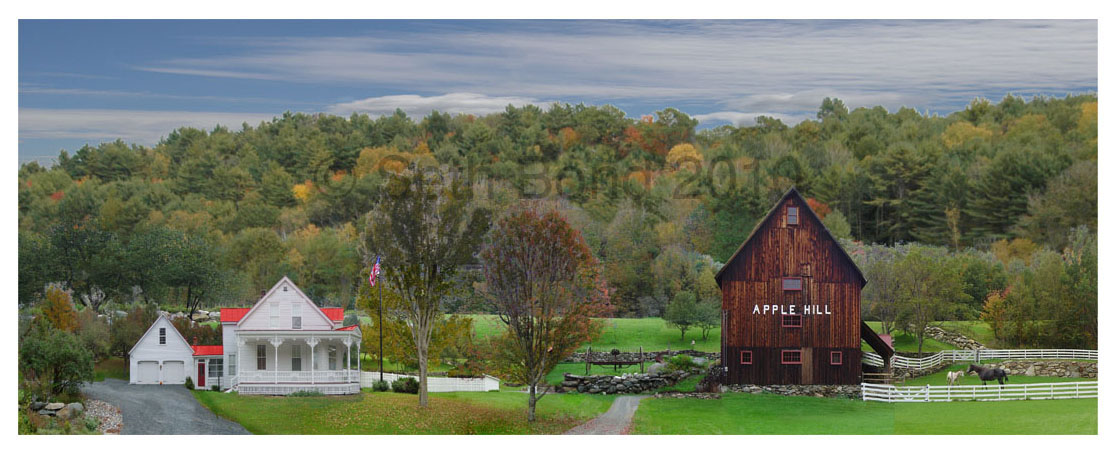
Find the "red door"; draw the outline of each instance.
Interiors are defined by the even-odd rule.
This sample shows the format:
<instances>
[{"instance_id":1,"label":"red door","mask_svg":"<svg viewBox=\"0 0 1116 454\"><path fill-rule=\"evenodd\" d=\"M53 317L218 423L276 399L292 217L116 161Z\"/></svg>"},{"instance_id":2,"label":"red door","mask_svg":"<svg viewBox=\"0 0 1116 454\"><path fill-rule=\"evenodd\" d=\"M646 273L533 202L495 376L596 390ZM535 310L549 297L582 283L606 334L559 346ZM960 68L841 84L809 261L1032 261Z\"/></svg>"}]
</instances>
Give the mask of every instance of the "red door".
<instances>
[{"instance_id":1,"label":"red door","mask_svg":"<svg viewBox=\"0 0 1116 454\"><path fill-rule=\"evenodd\" d=\"M198 363L197 383L197 387L201 388L205 388L205 377L206 379L205 370L205 361Z\"/></svg>"}]
</instances>

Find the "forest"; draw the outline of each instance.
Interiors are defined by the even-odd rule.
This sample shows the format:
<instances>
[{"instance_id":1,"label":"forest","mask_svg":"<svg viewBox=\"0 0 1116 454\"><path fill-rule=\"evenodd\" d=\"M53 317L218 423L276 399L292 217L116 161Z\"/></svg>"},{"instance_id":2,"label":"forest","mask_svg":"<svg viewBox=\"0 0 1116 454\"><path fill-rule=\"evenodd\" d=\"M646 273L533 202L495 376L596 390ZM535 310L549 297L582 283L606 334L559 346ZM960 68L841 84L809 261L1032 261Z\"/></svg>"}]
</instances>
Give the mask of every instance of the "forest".
<instances>
[{"instance_id":1,"label":"forest","mask_svg":"<svg viewBox=\"0 0 1116 454\"><path fill-rule=\"evenodd\" d=\"M391 195L386 182L406 169L426 169L441 178L464 181L475 195L469 204L499 214L528 198L558 211L579 231L600 268L616 316L677 318L721 302L714 275L783 192L795 186L868 277L862 307L866 318L882 321L885 331L922 326L943 320L985 320L1006 345L1097 348L1097 96L1023 97L1009 95L997 102L976 98L962 110L946 115L927 115L906 107L891 113L883 107L848 109L840 99L822 99L815 118L790 126L774 118L758 117L754 126L698 128L698 121L673 107L637 119L610 105L508 106L504 112L481 116L433 112L418 120L400 111L382 117L289 113L254 126L176 129L152 147L115 141L62 152L50 168L31 161L19 167L19 305L30 309L45 301L50 283L69 290L76 305L101 312L147 303L190 309L250 305L281 276L288 275L319 305L355 308L373 260L361 245L377 203ZM493 313L480 288L485 280L479 266L465 266L442 305L448 313ZM389 255L382 266L398 265Z\"/></svg>"}]
</instances>

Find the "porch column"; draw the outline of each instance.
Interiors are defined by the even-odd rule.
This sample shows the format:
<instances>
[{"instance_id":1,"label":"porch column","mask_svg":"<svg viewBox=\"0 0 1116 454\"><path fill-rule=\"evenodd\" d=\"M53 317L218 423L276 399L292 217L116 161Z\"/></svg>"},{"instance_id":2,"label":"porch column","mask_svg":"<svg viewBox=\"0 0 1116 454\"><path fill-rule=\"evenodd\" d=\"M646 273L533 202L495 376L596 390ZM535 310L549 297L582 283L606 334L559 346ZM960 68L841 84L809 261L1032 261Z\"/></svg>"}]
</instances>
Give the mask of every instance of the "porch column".
<instances>
[{"instance_id":1,"label":"porch column","mask_svg":"<svg viewBox=\"0 0 1116 454\"><path fill-rule=\"evenodd\" d=\"M350 371L351 365L350 361L351 357L351 350L350 348L352 341L350 337L344 337L343 341L346 347L346 366L345 375L346 383L350 383Z\"/></svg>"},{"instance_id":2,"label":"porch column","mask_svg":"<svg viewBox=\"0 0 1116 454\"><path fill-rule=\"evenodd\" d=\"M273 337L270 342L274 347L275 352L275 356L273 376L274 383L277 384L278 382L279 352L279 347L283 342L277 337Z\"/></svg>"},{"instance_id":3,"label":"porch column","mask_svg":"<svg viewBox=\"0 0 1116 454\"><path fill-rule=\"evenodd\" d=\"M237 358L236 371L237 369L236 380L238 386L240 382L240 377L243 373L242 365L243 347L246 343L246 341L238 336L237 341L237 350L236 354Z\"/></svg>"},{"instance_id":4,"label":"porch column","mask_svg":"<svg viewBox=\"0 0 1116 454\"><path fill-rule=\"evenodd\" d=\"M361 347L360 342L356 342L358 352L357 371L357 380L359 383L361 375L362 371L360 364L361 364Z\"/></svg>"},{"instance_id":5,"label":"porch column","mask_svg":"<svg viewBox=\"0 0 1116 454\"><path fill-rule=\"evenodd\" d=\"M311 349L311 384L315 384L315 350L319 340L315 337L311 337L307 342Z\"/></svg>"}]
</instances>

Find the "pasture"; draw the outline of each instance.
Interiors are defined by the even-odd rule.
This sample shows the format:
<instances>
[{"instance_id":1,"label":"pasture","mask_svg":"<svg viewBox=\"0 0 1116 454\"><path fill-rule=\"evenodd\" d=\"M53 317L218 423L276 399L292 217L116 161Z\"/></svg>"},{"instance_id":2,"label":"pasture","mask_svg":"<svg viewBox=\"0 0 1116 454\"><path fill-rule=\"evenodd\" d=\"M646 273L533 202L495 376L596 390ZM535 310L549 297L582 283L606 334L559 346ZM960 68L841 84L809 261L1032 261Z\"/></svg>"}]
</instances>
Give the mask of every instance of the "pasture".
<instances>
[{"instance_id":1,"label":"pasture","mask_svg":"<svg viewBox=\"0 0 1116 454\"><path fill-rule=\"evenodd\" d=\"M740 393L725 393L720 400L679 399L665 398L643 400L634 417L632 434L783 434L794 435L817 434L948 434L967 435L990 434L1097 434L1097 399L1076 399L1037 401L918 403L897 403L867 402L856 400Z\"/></svg>"}]
</instances>

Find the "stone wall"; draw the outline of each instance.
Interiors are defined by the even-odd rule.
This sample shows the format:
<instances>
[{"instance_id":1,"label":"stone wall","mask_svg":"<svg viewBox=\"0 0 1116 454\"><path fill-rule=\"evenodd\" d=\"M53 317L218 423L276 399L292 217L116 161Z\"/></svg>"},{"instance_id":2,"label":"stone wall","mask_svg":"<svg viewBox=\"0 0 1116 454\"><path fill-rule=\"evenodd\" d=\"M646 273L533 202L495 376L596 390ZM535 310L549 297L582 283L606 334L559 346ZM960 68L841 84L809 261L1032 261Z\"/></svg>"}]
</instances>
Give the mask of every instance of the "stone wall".
<instances>
[{"instance_id":1,"label":"stone wall","mask_svg":"<svg viewBox=\"0 0 1116 454\"><path fill-rule=\"evenodd\" d=\"M621 376L599 375L584 376L565 373L561 386L564 391L576 391L580 393L599 394L636 394L675 384L691 374L682 371L670 372L672 373L630 374L625 374Z\"/></svg>"},{"instance_id":2,"label":"stone wall","mask_svg":"<svg viewBox=\"0 0 1116 454\"><path fill-rule=\"evenodd\" d=\"M924 332L926 336L947 344L955 346L959 349L964 350L973 350L986 348L983 344L958 333L949 332L935 326L928 326Z\"/></svg>"},{"instance_id":3,"label":"stone wall","mask_svg":"<svg viewBox=\"0 0 1116 454\"><path fill-rule=\"evenodd\" d=\"M1063 360L1006 360L1000 363L991 363L985 365L1003 369L1010 375L1043 376L1077 378L1098 378L1098 362Z\"/></svg>"},{"instance_id":4,"label":"stone wall","mask_svg":"<svg viewBox=\"0 0 1116 454\"><path fill-rule=\"evenodd\" d=\"M745 392L755 394L768 393L789 396L807 396L836 398L861 399L861 389L859 385L746 385L729 385L722 387L727 392Z\"/></svg>"},{"instance_id":5,"label":"stone wall","mask_svg":"<svg viewBox=\"0 0 1116 454\"><path fill-rule=\"evenodd\" d=\"M691 350L681 350L677 351L669 350L667 351L644 351L642 357L643 361L652 361L661 356L664 360L672 356L679 355L687 355L696 358L704 358L714 361L720 358L720 352L702 352ZM611 351L599 351L593 350L592 355L593 361L639 361L640 357L639 352L621 352L617 355L611 354ZM583 351L572 354L563 361L576 363L585 362L586 353Z\"/></svg>"}]
</instances>

